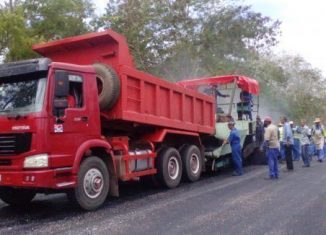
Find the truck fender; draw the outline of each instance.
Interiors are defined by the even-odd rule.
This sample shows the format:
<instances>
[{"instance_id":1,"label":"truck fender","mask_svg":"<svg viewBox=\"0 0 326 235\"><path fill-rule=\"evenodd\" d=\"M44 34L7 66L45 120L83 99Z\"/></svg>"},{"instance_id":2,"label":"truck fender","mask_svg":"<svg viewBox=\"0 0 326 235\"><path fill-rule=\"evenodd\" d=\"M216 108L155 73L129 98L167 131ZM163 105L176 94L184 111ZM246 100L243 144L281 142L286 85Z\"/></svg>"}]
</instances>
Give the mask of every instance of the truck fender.
<instances>
[{"instance_id":1,"label":"truck fender","mask_svg":"<svg viewBox=\"0 0 326 235\"><path fill-rule=\"evenodd\" d=\"M108 169L111 176L113 176L114 177L110 177L110 195L118 197L119 195L118 178L117 178L115 161L114 161L113 157L113 153L111 145L107 142L103 140L93 139L94 140L89 140L83 143L78 149L76 153L76 157L73 165L72 172L73 174L77 175L79 170L80 164L84 157L86 152L90 150L92 148L101 148L105 149L106 153L110 156L110 160L111 164L108 165Z\"/></svg>"},{"instance_id":2,"label":"truck fender","mask_svg":"<svg viewBox=\"0 0 326 235\"><path fill-rule=\"evenodd\" d=\"M73 165L72 172L73 174L77 174L78 173L80 164L85 153L88 150L94 147L100 147L105 149L108 154L111 154L112 152L112 148L110 144L103 140L93 139L95 140L89 140L83 143L78 149L76 153L76 157ZM115 171L115 165L113 160L114 168Z\"/></svg>"}]
</instances>

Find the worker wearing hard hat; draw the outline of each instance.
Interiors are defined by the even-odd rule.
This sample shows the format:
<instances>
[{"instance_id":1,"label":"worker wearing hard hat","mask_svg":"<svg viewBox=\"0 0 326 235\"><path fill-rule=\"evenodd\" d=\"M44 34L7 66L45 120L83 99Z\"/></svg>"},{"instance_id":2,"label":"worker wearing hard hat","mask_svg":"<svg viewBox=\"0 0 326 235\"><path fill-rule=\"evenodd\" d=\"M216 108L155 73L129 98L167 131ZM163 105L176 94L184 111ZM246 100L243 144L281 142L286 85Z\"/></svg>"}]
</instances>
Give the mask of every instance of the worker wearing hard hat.
<instances>
[{"instance_id":1,"label":"worker wearing hard hat","mask_svg":"<svg viewBox=\"0 0 326 235\"><path fill-rule=\"evenodd\" d=\"M324 150L323 152L324 146L324 133L325 131L323 126L322 126L320 118L316 118L312 129L312 134L313 140L317 150L317 157L319 162L322 162L324 157Z\"/></svg>"},{"instance_id":2,"label":"worker wearing hard hat","mask_svg":"<svg viewBox=\"0 0 326 235\"><path fill-rule=\"evenodd\" d=\"M279 177L278 163L279 149L278 132L278 128L273 124L272 123L272 118L270 117L265 117L264 121L264 125L268 128L265 129L264 140L265 140L266 156L268 157L269 175L269 179L278 179Z\"/></svg>"},{"instance_id":3,"label":"worker wearing hard hat","mask_svg":"<svg viewBox=\"0 0 326 235\"><path fill-rule=\"evenodd\" d=\"M232 159L234 167L234 171L232 175L235 176L239 176L243 174L242 157L241 143L241 139L238 131L235 127L235 123L232 121L231 120L228 124L228 127L230 130L231 131L229 136L227 140L224 141L224 144L229 143L231 147L232 153Z\"/></svg>"}]
</instances>

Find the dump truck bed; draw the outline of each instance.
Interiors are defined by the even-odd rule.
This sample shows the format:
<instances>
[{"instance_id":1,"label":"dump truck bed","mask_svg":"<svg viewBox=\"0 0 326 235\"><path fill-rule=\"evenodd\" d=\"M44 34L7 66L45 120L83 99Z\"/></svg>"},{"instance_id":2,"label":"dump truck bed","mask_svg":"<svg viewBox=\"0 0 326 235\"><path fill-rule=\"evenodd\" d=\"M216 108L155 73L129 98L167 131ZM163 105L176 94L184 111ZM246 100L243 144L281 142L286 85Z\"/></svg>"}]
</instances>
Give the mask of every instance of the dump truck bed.
<instances>
[{"instance_id":1,"label":"dump truck bed","mask_svg":"<svg viewBox=\"0 0 326 235\"><path fill-rule=\"evenodd\" d=\"M93 33L64 39L34 46L33 49L40 54L47 57L56 62L62 62L81 65L101 63L109 65L116 71L121 82L121 87L120 96L114 107L101 113L102 117L109 122L113 120L117 120L180 130L209 134L215 134L215 102L213 98L199 93L143 72L136 70L128 46L124 37L111 30L103 32Z\"/></svg>"},{"instance_id":2,"label":"dump truck bed","mask_svg":"<svg viewBox=\"0 0 326 235\"><path fill-rule=\"evenodd\" d=\"M158 126L195 132L213 134L215 131L215 104L213 98L184 88L178 85L150 75L127 67L123 67L120 71L121 86L121 95L116 105L112 109L101 113L109 120L124 120L138 123L155 125Z\"/></svg>"}]
</instances>

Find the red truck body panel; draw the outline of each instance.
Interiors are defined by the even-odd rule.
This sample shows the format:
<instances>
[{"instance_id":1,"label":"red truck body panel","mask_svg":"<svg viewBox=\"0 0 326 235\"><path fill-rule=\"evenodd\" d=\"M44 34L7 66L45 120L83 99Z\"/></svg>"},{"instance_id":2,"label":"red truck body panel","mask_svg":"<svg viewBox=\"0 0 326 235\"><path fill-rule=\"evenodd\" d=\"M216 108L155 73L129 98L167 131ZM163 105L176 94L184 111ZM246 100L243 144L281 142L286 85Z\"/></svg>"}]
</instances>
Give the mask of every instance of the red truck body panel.
<instances>
[{"instance_id":1,"label":"red truck body panel","mask_svg":"<svg viewBox=\"0 0 326 235\"><path fill-rule=\"evenodd\" d=\"M214 134L215 130L215 102L213 98L185 88L177 84L169 82L146 73L139 71L134 68L133 60L124 37L110 30L109 31L88 34L34 46L33 49L42 55L47 57L54 61L81 65L92 64L99 62L107 64L113 67L117 73L121 82L121 89L119 99L114 107L107 111L101 112L106 121L119 120L135 123L195 132L206 134Z\"/></svg>"},{"instance_id":2,"label":"red truck body panel","mask_svg":"<svg viewBox=\"0 0 326 235\"><path fill-rule=\"evenodd\" d=\"M90 65L96 62L102 63L110 65L118 72L120 64L125 66L134 67L133 59L129 51L128 44L123 36L111 30L102 32L92 33L71 37L51 42L41 44L33 46L33 50L44 56L49 58L56 62L68 63L82 65Z\"/></svg>"},{"instance_id":3,"label":"red truck body panel","mask_svg":"<svg viewBox=\"0 0 326 235\"><path fill-rule=\"evenodd\" d=\"M122 86L121 91L121 95L116 105L111 110L101 113L109 120L123 120L150 125L203 133L213 134L215 130L214 107L214 101L211 97L200 94L142 72L136 70L129 67L123 66L120 71L120 77Z\"/></svg>"},{"instance_id":4,"label":"red truck body panel","mask_svg":"<svg viewBox=\"0 0 326 235\"><path fill-rule=\"evenodd\" d=\"M223 76L210 77L194 79L189 80L185 80L178 82L178 84L191 89L196 89L204 84L205 86L210 85L227 84L236 81L237 86L241 89L255 95L259 95L259 86L258 81L248 77L236 75L227 75Z\"/></svg>"}]
</instances>

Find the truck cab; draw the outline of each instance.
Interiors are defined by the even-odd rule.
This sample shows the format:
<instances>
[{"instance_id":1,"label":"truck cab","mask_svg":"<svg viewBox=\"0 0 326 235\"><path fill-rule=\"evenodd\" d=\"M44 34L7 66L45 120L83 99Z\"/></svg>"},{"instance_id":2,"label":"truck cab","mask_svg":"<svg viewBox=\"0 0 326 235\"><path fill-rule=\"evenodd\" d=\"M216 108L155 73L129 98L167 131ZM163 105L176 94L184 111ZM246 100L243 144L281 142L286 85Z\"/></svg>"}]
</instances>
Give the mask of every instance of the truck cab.
<instances>
[{"instance_id":1,"label":"truck cab","mask_svg":"<svg viewBox=\"0 0 326 235\"><path fill-rule=\"evenodd\" d=\"M0 124L1 128L0 135L0 187L13 186L16 188L8 188L13 195L15 190L20 193L31 195L35 194L33 187L56 190L74 186L76 182L76 176L73 172L73 167L79 147L89 140L101 139L99 106L93 104L98 104L98 97L95 70L90 66L84 66L53 62L45 58L31 60L0 65ZM5 194L3 189L0 194Z\"/></svg>"}]
</instances>

